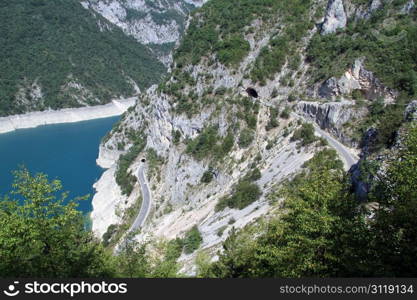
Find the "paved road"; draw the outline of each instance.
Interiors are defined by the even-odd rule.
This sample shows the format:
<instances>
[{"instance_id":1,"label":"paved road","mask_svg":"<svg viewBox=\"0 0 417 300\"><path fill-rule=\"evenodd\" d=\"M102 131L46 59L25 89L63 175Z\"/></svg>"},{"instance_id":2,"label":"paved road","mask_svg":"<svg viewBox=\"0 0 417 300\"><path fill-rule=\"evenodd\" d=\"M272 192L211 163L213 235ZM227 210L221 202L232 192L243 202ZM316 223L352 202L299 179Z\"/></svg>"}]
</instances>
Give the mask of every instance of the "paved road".
<instances>
[{"instance_id":1,"label":"paved road","mask_svg":"<svg viewBox=\"0 0 417 300\"><path fill-rule=\"evenodd\" d=\"M303 117L294 113L291 114L296 118L300 118L304 121L312 124L314 127L316 133L327 140L330 146L334 148L337 152L341 158L344 164L345 170L349 170L354 164L356 164L359 159L359 157L353 153L345 146L336 139L334 138L328 133L320 128L315 122L307 120Z\"/></svg>"},{"instance_id":2,"label":"paved road","mask_svg":"<svg viewBox=\"0 0 417 300\"><path fill-rule=\"evenodd\" d=\"M305 119L304 117L292 112L291 115L296 118L301 118L305 122L311 123L314 127L316 133L327 140L330 146L334 148L337 152L341 158L344 165L346 171L348 171L352 166L358 162L359 158L356 154L352 153L349 149L328 133L320 128L315 122ZM274 107L270 104L259 100L260 104L269 107Z\"/></svg>"},{"instance_id":3,"label":"paved road","mask_svg":"<svg viewBox=\"0 0 417 300\"><path fill-rule=\"evenodd\" d=\"M129 231L135 231L142 227L148 216L150 210L151 202L151 193L147 182L144 173L145 164L141 163L138 169L137 176L139 182L141 187L142 195L142 204L138 215L132 225ZM306 122L313 124L316 133L324 138L328 141L329 145L335 149L341 158L347 171L360 159L356 155L352 153L349 149L334 138L328 133L323 130L314 122L307 120L301 116L294 113L291 114L295 117L303 119ZM260 103L267 106L270 105L264 103Z\"/></svg>"},{"instance_id":4,"label":"paved road","mask_svg":"<svg viewBox=\"0 0 417 300\"><path fill-rule=\"evenodd\" d=\"M144 173L144 167L145 167L144 163L141 163L138 169L137 173L137 177L141 187L142 197L142 202L140 210L138 215L132 225L129 231L135 231L142 227L145 222L150 210L151 202L151 195L148 183L147 182Z\"/></svg>"},{"instance_id":5,"label":"paved road","mask_svg":"<svg viewBox=\"0 0 417 300\"><path fill-rule=\"evenodd\" d=\"M334 138L331 135L324 131L320 128L314 122L313 126L314 126L317 133L328 141L329 145L333 147L338 153L344 163L346 170L349 170L353 165L357 163L359 159L356 155L352 153L342 144Z\"/></svg>"}]
</instances>

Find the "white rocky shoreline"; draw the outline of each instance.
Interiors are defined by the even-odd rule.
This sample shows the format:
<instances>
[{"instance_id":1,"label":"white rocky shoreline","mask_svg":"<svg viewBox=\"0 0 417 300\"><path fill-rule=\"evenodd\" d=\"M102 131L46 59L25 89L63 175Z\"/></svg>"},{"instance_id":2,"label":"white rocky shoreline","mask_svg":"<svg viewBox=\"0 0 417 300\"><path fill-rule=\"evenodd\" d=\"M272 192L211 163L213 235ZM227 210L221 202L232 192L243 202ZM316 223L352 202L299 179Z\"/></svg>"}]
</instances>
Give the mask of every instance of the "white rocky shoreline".
<instances>
[{"instance_id":1,"label":"white rocky shoreline","mask_svg":"<svg viewBox=\"0 0 417 300\"><path fill-rule=\"evenodd\" d=\"M135 97L124 99L118 99L104 105L92 106L77 108L70 108L58 110L37 111L19 115L15 115L4 117L0 117L0 134L10 132L19 129L33 128L44 125L64 123L70 123L91 120L95 119L111 117L123 114L127 109L135 104L137 98Z\"/></svg>"}]
</instances>

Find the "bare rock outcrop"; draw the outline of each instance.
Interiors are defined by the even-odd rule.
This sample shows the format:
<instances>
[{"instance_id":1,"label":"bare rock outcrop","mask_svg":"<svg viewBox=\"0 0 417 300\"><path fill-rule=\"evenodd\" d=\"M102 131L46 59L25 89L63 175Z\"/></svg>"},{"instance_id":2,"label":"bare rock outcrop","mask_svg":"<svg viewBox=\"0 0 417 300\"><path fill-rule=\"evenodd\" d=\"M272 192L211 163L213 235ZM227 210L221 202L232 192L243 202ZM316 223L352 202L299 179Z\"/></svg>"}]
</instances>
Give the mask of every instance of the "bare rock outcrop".
<instances>
[{"instance_id":1,"label":"bare rock outcrop","mask_svg":"<svg viewBox=\"0 0 417 300\"><path fill-rule=\"evenodd\" d=\"M408 104L406 108L404 113L404 117L406 121L413 122L417 121L417 100L414 100Z\"/></svg>"},{"instance_id":2,"label":"bare rock outcrop","mask_svg":"<svg viewBox=\"0 0 417 300\"><path fill-rule=\"evenodd\" d=\"M344 100L339 102L330 102L326 103L302 101L298 102L295 108L297 113L303 116L307 119L313 121L323 129L326 130L339 139L343 143L350 146L357 146L347 134L345 130L344 125L350 121L359 118L365 114L365 110L357 108L353 101Z\"/></svg>"},{"instance_id":3,"label":"bare rock outcrop","mask_svg":"<svg viewBox=\"0 0 417 300\"><path fill-rule=\"evenodd\" d=\"M355 90L361 90L361 91L366 99L373 100L379 97L384 97L386 102L392 102L396 95L395 91L392 90L383 85L373 72L367 70L364 66L364 58L355 59L354 65L339 78L332 77L325 81L318 89L318 95L320 98L333 99L339 96L346 96L351 94Z\"/></svg>"},{"instance_id":4,"label":"bare rock outcrop","mask_svg":"<svg viewBox=\"0 0 417 300\"><path fill-rule=\"evenodd\" d=\"M345 28L347 23L347 17L344 6L343 0L329 0L326 11L325 19L322 25L321 32L324 35L336 32L339 28Z\"/></svg>"}]
</instances>

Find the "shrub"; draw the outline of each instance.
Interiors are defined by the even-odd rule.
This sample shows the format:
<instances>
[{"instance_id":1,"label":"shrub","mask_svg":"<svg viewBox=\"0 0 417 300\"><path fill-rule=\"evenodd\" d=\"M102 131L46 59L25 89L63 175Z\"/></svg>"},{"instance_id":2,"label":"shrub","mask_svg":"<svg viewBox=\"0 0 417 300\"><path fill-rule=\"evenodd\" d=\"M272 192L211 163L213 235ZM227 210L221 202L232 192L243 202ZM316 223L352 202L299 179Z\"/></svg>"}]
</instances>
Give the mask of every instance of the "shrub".
<instances>
[{"instance_id":1,"label":"shrub","mask_svg":"<svg viewBox=\"0 0 417 300\"><path fill-rule=\"evenodd\" d=\"M204 183L210 183L212 181L213 177L213 172L210 168L209 170L205 171L201 178L201 182Z\"/></svg>"},{"instance_id":2,"label":"shrub","mask_svg":"<svg viewBox=\"0 0 417 300\"><path fill-rule=\"evenodd\" d=\"M146 141L143 137L138 139L134 145L129 149L127 153L120 156L117 167L116 172L116 182L120 187L123 194L129 196L133 189L133 187L137 180L136 176L135 176L129 172L128 173L128 169L132 163L137 157L142 150L143 150L146 145Z\"/></svg>"},{"instance_id":3,"label":"shrub","mask_svg":"<svg viewBox=\"0 0 417 300\"><path fill-rule=\"evenodd\" d=\"M215 208L216 211L220 211L227 207L234 208L242 209L257 200L260 196L261 192L258 186L252 182L261 178L261 174L258 168L256 168L253 170L248 172L238 183L233 190L233 195L231 196L220 199Z\"/></svg>"},{"instance_id":4,"label":"shrub","mask_svg":"<svg viewBox=\"0 0 417 300\"><path fill-rule=\"evenodd\" d=\"M308 48L307 58L314 68L312 81L316 82L325 80L333 76L341 76L353 63L359 57L365 57L366 68L373 72L386 86L405 92L410 96L416 95L417 79L415 71L417 67L417 54L415 41L417 37L417 28L414 23L415 15L404 15L400 18L394 15L399 8L392 9L399 1L393 1L385 4L383 9L374 14L372 18L358 22L352 22L344 32L339 34L331 34L323 36L318 33L312 38ZM390 38L392 34L404 36L393 43L381 40L376 34L375 28L381 28L380 35ZM395 21L391 24L389 32L384 32L383 25L385 20L391 20Z\"/></svg>"},{"instance_id":5,"label":"shrub","mask_svg":"<svg viewBox=\"0 0 417 300\"><path fill-rule=\"evenodd\" d=\"M173 142L176 146L180 141L181 137L181 132L179 130L175 130L175 132L174 130L172 134L173 138Z\"/></svg>"},{"instance_id":6,"label":"shrub","mask_svg":"<svg viewBox=\"0 0 417 300\"><path fill-rule=\"evenodd\" d=\"M241 148L246 148L251 144L254 139L254 131L246 128L244 129L243 129L239 137L239 139L238 143Z\"/></svg>"},{"instance_id":7,"label":"shrub","mask_svg":"<svg viewBox=\"0 0 417 300\"><path fill-rule=\"evenodd\" d=\"M203 240L201 236L201 234L197 226L195 225L186 233L184 239L183 238L184 247L184 251L187 255L192 253L199 248L201 243Z\"/></svg>"},{"instance_id":8,"label":"shrub","mask_svg":"<svg viewBox=\"0 0 417 300\"><path fill-rule=\"evenodd\" d=\"M217 95L221 96L226 94L227 90L227 88L223 86L222 86L218 88L217 88L215 92L215 95Z\"/></svg>"},{"instance_id":9,"label":"shrub","mask_svg":"<svg viewBox=\"0 0 417 300\"><path fill-rule=\"evenodd\" d=\"M251 182L259 180L261 177L261 173L259 169L257 168L256 168L253 170L248 172L244 179Z\"/></svg>"},{"instance_id":10,"label":"shrub","mask_svg":"<svg viewBox=\"0 0 417 300\"><path fill-rule=\"evenodd\" d=\"M281 112L280 117L284 119L289 119L291 111L291 109L288 105L286 108L285 106L285 109Z\"/></svg>"},{"instance_id":11,"label":"shrub","mask_svg":"<svg viewBox=\"0 0 417 300\"><path fill-rule=\"evenodd\" d=\"M201 134L193 140L190 141L187 146L186 151L188 153L195 157L196 159L200 160L204 158L209 156L219 140L219 136L217 134L218 130L217 127L211 126L203 130Z\"/></svg>"},{"instance_id":12,"label":"shrub","mask_svg":"<svg viewBox=\"0 0 417 300\"><path fill-rule=\"evenodd\" d=\"M266 126L266 130L268 131L279 126L279 123L277 119L278 117L279 112L277 108L271 108L270 111L270 118L268 124Z\"/></svg>"},{"instance_id":13,"label":"shrub","mask_svg":"<svg viewBox=\"0 0 417 300\"><path fill-rule=\"evenodd\" d=\"M300 141L301 146L305 146L312 143L317 140L317 138L314 134L314 126L308 123L303 123L301 127L295 131L291 139L291 141Z\"/></svg>"},{"instance_id":14,"label":"shrub","mask_svg":"<svg viewBox=\"0 0 417 300\"><path fill-rule=\"evenodd\" d=\"M238 183L234 189L234 192L232 196L223 198L217 203L215 210L220 211L227 207L233 208L242 209L249 205L255 201L260 197L261 193L260 188L255 184L249 181L245 180Z\"/></svg>"},{"instance_id":15,"label":"shrub","mask_svg":"<svg viewBox=\"0 0 417 300\"><path fill-rule=\"evenodd\" d=\"M111 224L107 229L107 231L103 234L102 239L103 246L106 247L108 246L112 237L116 232L118 228L119 227L115 224Z\"/></svg>"}]
</instances>

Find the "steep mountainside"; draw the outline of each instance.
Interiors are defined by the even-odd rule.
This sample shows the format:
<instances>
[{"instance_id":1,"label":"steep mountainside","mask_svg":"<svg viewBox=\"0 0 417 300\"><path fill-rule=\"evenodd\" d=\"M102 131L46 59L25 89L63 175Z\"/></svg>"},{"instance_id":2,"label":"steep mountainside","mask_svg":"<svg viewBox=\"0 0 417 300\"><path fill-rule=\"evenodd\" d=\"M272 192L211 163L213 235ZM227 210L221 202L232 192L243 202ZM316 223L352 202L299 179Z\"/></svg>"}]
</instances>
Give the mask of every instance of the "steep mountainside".
<instances>
[{"instance_id":1,"label":"steep mountainside","mask_svg":"<svg viewBox=\"0 0 417 300\"><path fill-rule=\"evenodd\" d=\"M416 70L416 9L413 1L299 0L290 1L238 0L212 0L195 11L185 36L174 55L174 64L171 75L160 85L151 87L104 140L100 148L99 164L108 169L96 185L92 216L94 232L113 246L119 242L139 211L140 202L150 201L151 208L143 226L136 236L137 240L186 238L197 230L203 241L190 251L184 251L179 259L184 265L184 271L192 274L196 248L204 249L213 260L221 244L235 230L283 212L283 197L279 193L281 185L310 164L309 160L317 155L326 161L337 154L347 170L360 159L360 163L352 168L358 186L364 185L363 179L372 174L359 166L396 146L398 132L415 112L415 102L411 102L417 91ZM151 198L140 195L145 188L150 188ZM145 166L145 181L138 173Z\"/></svg>"},{"instance_id":2,"label":"steep mountainside","mask_svg":"<svg viewBox=\"0 0 417 300\"><path fill-rule=\"evenodd\" d=\"M143 0L88 0L82 2L83 6L93 10L100 14L109 21L119 27L128 35L132 36L142 44L147 45L159 58L163 62L168 66L172 60L171 53L175 45L179 40L185 30L187 18L189 14L194 8L202 5L207 0L159 0L155 1Z\"/></svg>"},{"instance_id":3,"label":"steep mountainside","mask_svg":"<svg viewBox=\"0 0 417 300\"><path fill-rule=\"evenodd\" d=\"M101 104L106 103L112 98L131 96L159 81L166 70L149 49L124 34L121 30L93 11L85 10L78 0L37 1L2 1L0 5L0 70L0 116L22 113L28 111Z\"/></svg>"}]
</instances>

